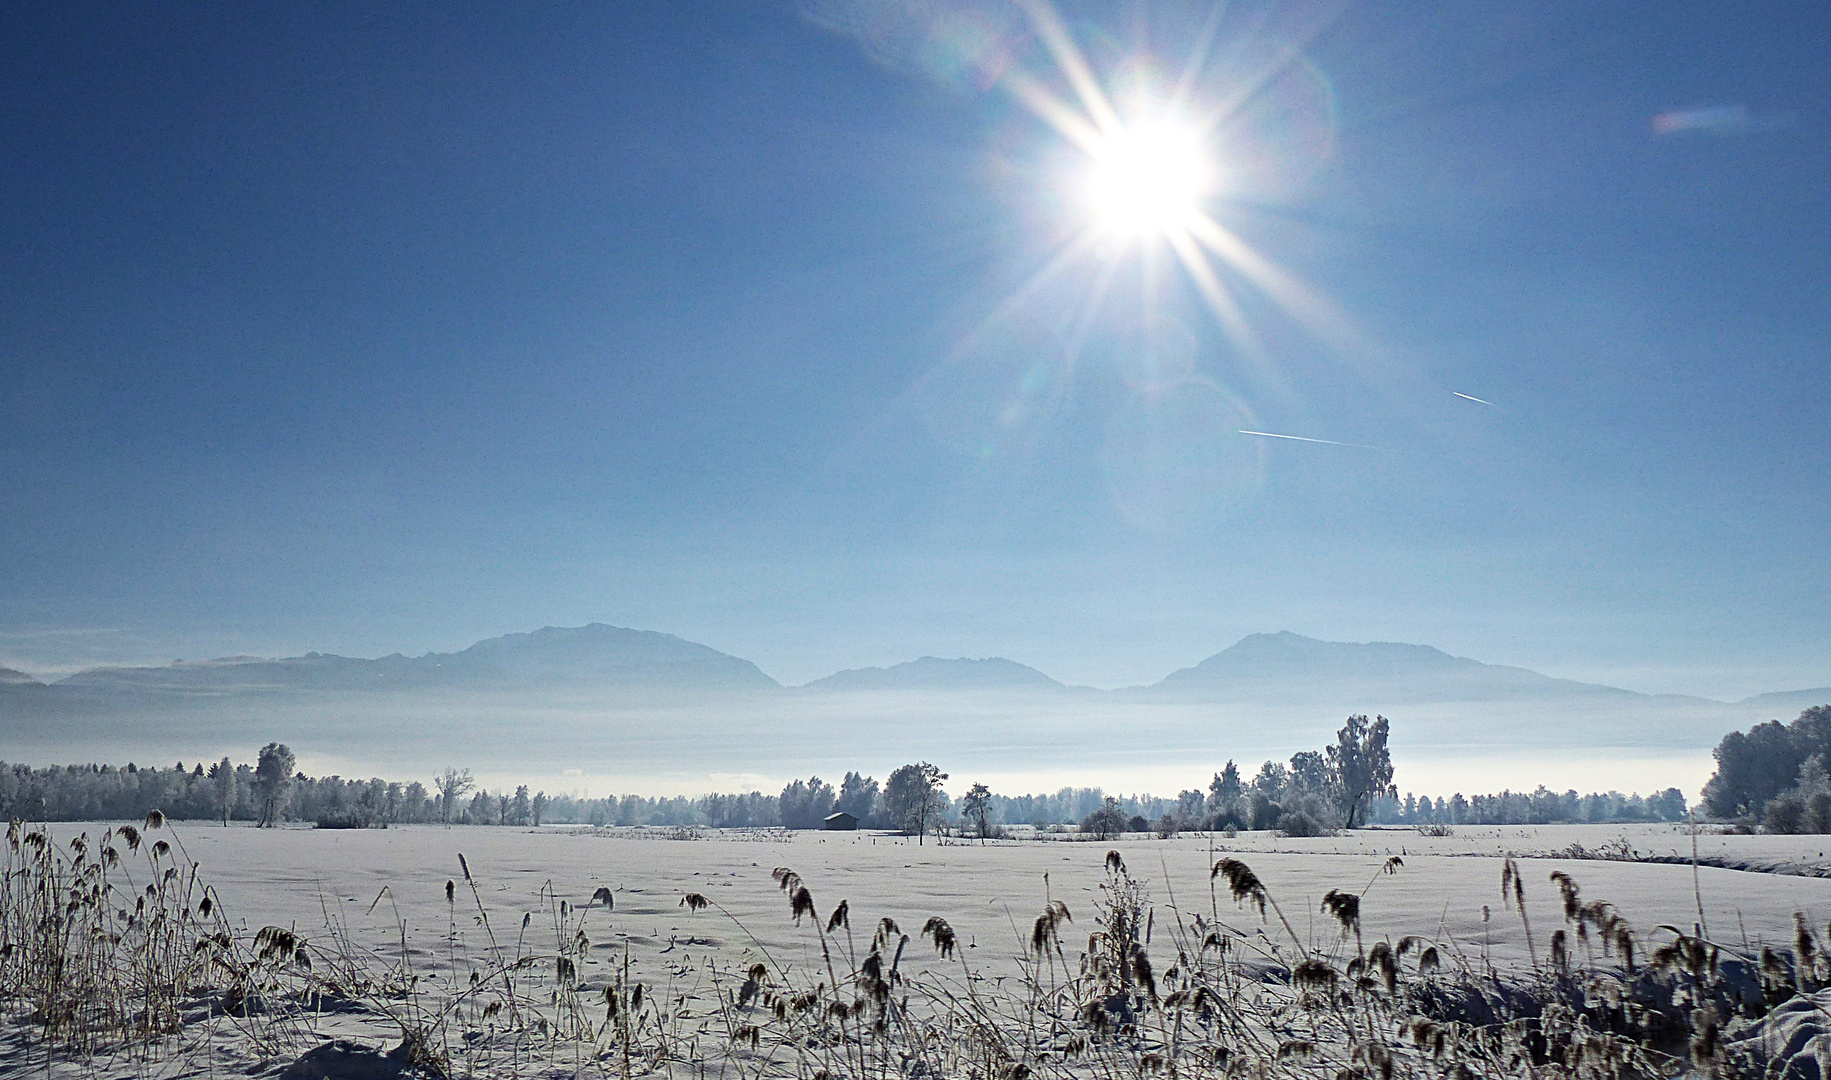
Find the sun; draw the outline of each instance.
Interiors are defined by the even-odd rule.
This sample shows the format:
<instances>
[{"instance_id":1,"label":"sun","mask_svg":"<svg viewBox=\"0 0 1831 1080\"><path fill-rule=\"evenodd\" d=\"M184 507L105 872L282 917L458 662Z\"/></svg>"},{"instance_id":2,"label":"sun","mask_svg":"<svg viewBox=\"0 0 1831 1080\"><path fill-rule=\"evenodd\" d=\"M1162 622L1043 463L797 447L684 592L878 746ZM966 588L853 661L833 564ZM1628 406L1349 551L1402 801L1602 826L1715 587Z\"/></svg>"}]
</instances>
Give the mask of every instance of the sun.
<instances>
[{"instance_id":1,"label":"sun","mask_svg":"<svg viewBox=\"0 0 1831 1080\"><path fill-rule=\"evenodd\" d=\"M1090 150L1091 159L1084 179L1084 193L1089 209L1102 230L1122 237L1139 238L1184 232L1202 216L1201 203L1210 190L1212 170L1206 146L1194 128L1168 119L1119 127L1102 136Z\"/></svg>"}]
</instances>

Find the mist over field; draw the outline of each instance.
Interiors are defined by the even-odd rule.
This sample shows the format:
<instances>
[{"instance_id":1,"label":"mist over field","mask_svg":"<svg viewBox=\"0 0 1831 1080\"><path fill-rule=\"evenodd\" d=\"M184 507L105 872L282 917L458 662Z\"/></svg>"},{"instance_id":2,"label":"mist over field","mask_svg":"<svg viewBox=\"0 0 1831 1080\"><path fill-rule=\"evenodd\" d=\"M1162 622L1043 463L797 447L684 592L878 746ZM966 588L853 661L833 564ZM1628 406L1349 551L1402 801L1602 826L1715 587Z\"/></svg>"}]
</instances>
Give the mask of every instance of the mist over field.
<instances>
[{"instance_id":1,"label":"mist over field","mask_svg":"<svg viewBox=\"0 0 1831 1080\"><path fill-rule=\"evenodd\" d=\"M749 662L667 634L593 625L492 638L458 653L367 660L317 654L276 660L242 657L148 668L94 668L47 685L17 678L0 686L0 734L13 757L37 762L211 760L277 739L295 747L313 773L427 775L457 764L491 785L530 782L556 790L666 794L776 786L793 777L888 770L905 761L935 760L964 784L986 782L1006 791L1052 790L1067 784L1163 794L1199 787L1230 758L1246 769L1323 745L1349 713L1385 714L1393 723L1392 747L1403 788L1431 793L1556 785L1650 791L1674 785L1695 793L1710 770L1709 751L1727 730L1785 714L1785 704L1826 690L1728 703L1673 695L1653 696L1449 656L1425 645L1327 643L1288 633L1255 635L1150 685L1110 690L1068 686L1012 660L922 658L892 667L843 671L799 686L783 686Z\"/></svg>"}]
</instances>

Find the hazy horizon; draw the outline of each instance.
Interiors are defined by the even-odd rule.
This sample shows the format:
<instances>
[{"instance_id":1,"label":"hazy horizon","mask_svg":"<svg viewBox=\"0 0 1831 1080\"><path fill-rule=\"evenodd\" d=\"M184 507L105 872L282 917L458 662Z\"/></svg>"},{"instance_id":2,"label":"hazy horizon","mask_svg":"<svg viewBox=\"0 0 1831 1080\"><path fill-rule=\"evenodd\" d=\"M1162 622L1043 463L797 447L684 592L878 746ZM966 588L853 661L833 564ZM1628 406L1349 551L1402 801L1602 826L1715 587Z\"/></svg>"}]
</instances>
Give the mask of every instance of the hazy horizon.
<instances>
[{"instance_id":1,"label":"hazy horizon","mask_svg":"<svg viewBox=\"0 0 1831 1080\"><path fill-rule=\"evenodd\" d=\"M1222 648L1195 657L1188 662L1136 681L1106 685L1060 677L1035 665L1005 654L991 654L980 656L948 656L926 653L870 664L832 669L794 681L774 676L760 663L757 668L785 688L805 688L834 677L865 671L882 671L922 661L972 661L1005 660L1028 668L1066 687L1109 691L1140 688L1155 684L1173 671L1185 669L1250 639L1291 635L1328 644L1343 644L1334 639L1281 630L1250 633ZM131 668L151 668L222 661L273 660L302 657L313 654L348 655L328 650L315 649L262 655L244 651L187 658L177 657L142 660L120 659L98 664L80 664L50 668L0 663L0 667L9 667L50 683L80 672L114 667ZM1731 703L1766 694L1822 689L1817 683L1782 687L1771 686L1751 693L1732 696L1626 686L1603 679L1576 677L1555 672L1536 672L1556 678L1614 687L1652 696L1680 694ZM1373 641L1347 644L1422 646L1458 659L1474 659L1481 663L1520 668L1527 666L1488 658L1464 657L1426 642ZM468 641L459 646L445 649L409 650L397 648L374 656L352 658L377 659L389 656L419 657L460 652L480 642ZM647 627L634 630L690 640L669 631ZM507 631L509 637L526 635L530 630ZM580 629L548 625L544 629ZM1831 675L1821 681L1831 685Z\"/></svg>"},{"instance_id":2,"label":"hazy horizon","mask_svg":"<svg viewBox=\"0 0 1831 1080\"><path fill-rule=\"evenodd\" d=\"M1675 785L1694 794L1710 771L1710 751L1726 731L1792 715L1830 695L1795 693L1737 703L1641 694L1448 655L1425 645L1330 643L1287 633L1255 635L1145 686L1113 690L1065 686L1017 663L932 659L783 687L750 662L671 635L592 624L489 638L461 652L369 660L317 655L274 661L249 657L155 668L103 668L51 686L0 686L0 720L9 752L35 761L215 759L276 739L294 745L308 771L404 776L462 764L488 782L606 793L673 794L754 785L769 788L801 775L890 768L903 761L938 760L968 782L993 782L1024 791L1096 786L1163 793L1198 787L1229 758L1247 767L1323 746L1348 713L1385 714L1404 781L1426 792L1554 786L1649 791Z\"/></svg>"},{"instance_id":3,"label":"hazy horizon","mask_svg":"<svg viewBox=\"0 0 1831 1080\"><path fill-rule=\"evenodd\" d=\"M1471 657L1485 663L1525 668L1558 678L1617 687L1648 695L1685 695L1732 703L1762 694L1814 689L1831 684L1831 673L1820 667L1761 669L1736 668L1734 672L1689 669L1676 684L1666 680L1674 673L1634 666L1546 670L1506 658ZM0 656L0 667L13 668L46 683L99 667L160 667L178 663L252 657L268 660L302 656L315 652L371 659L392 655L418 656L457 652L488 638L463 640L440 648L392 648L363 655L319 647L276 650L264 653L243 649L186 656L117 656L49 664ZM806 667L789 677L780 676L756 658L721 648L721 652L743 656L785 687L800 687L845 672L888 668L922 659L1006 659L1033 669L1067 686L1111 690L1150 685L1172 671L1191 666L1237 642L1228 642L1201 652L1192 651L1153 674L1139 666L1140 673L1128 681L1103 683L1063 675L1008 652L990 652L973 655L920 652L834 667ZM1819 678L1799 677L1796 685L1760 681L1760 670L1778 670L1804 677L1817 670ZM1343 640L1282 627L1248 632L1242 638L1289 632L1324 642ZM1383 639L1371 642L1441 647L1429 641ZM663 627L636 628L696 640ZM1731 692L1713 692L1699 687L1734 686ZM504 630L505 635L525 633L532 627ZM1468 656L1450 649L1439 650L1456 657Z\"/></svg>"}]
</instances>

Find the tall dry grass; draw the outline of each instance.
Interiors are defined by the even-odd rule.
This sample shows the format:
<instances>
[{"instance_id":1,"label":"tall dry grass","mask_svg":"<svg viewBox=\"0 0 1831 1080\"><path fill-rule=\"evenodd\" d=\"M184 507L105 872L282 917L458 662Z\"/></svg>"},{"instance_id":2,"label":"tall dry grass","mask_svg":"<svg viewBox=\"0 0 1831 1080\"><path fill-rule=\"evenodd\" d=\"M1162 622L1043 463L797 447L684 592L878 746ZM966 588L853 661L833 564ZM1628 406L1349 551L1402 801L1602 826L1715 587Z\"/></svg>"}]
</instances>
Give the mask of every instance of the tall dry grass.
<instances>
[{"instance_id":1,"label":"tall dry grass","mask_svg":"<svg viewBox=\"0 0 1831 1080\"><path fill-rule=\"evenodd\" d=\"M1760 1026L1778 1005L1795 1025L1831 975L1831 962L1802 918L1793 949L1751 955L1677 926L1638 932L1611 903L1586 899L1570 874L1552 873L1564 917L1553 929L1529 924L1520 865L1503 862L1501 917L1518 918L1533 949L1529 967L1497 969L1484 944L1423 935L1367 941L1360 917L1402 862L1389 859L1370 880L1329 891L1321 907L1332 929L1318 940L1301 936L1275 895L1244 861L1222 857L1191 893L1157 895L1112 851L1090 911L1048 896L1033 921L1012 925L1017 977L991 977L974 966L944 915L907 930L888 918L861 920L843 898L827 907L792 867L774 871L788 918L819 952L811 971L783 965L741 920L702 893L684 892L679 903L697 917L727 919L748 941L741 959L700 958L646 973L599 927L615 900L606 889L579 905L543 887L538 911L493 912L467 859L445 886L448 926L436 947L417 948L397 910L393 940L379 949L360 946L332 905L311 938L277 926L238 932L158 815L59 843L44 828L9 827L0 895L0 998L12 1011L12 1037L35 1039L47 1057L82 1061L136 1047L142 1058L180 1052L177 1035L206 1023L260 1057L297 1053L323 1041L351 1009L396 1032L395 1065L433 1076L577 1075L888 1080L918 1076L1010 1080L1274 1077L1513 1076L1649 1077L1758 1074L1781 1050ZM367 909L394 908L390 886Z\"/></svg>"}]
</instances>

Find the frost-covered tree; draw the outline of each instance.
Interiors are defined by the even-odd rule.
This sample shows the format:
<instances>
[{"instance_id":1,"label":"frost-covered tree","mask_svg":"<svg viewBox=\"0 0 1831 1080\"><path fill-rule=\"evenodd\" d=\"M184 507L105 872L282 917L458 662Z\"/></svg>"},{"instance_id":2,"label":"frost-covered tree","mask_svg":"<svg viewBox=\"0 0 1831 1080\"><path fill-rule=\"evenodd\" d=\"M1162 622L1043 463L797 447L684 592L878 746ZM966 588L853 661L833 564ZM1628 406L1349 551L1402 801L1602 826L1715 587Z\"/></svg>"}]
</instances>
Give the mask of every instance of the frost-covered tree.
<instances>
[{"instance_id":1,"label":"frost-covered tree","mask_svg":"<svg viewBox=\"0 0 1831 1080\"><path fill-rule=\"evenodd\" d=\"M442 822L448 826L452 823L459 801L475 785L469 769L461 770L449 767L434 781L439 798Z\"/></svg>"},{"instance_id":2,"label":"frost-covered tree","mask_svg":"<svg viewBox=\"0 0 1831 1080\"><path fill-rule=\"evenodd\" d=\"M961 812L964 820L974 825L980 838L985 839L990 833L990 816L992 804L992 792L984 783L975 783L961 801Z\"/></svg>"},{"instance_id":3,"label":"frost-covered tree","mask_svg":"<svg viewBox=\"0 0 1831 1080\"><path fill-rule=\"evenodd\" d=\"M1080 827L1082 832L1092 834L1102 841L1126 831L1128 824L1126 817L1116 797L1106 796L1101 807L1083 819Z\"/></svg>"},{"instance_id":4,"label":"frost-covered tree","mask_svg":"<svg viewBox=\"0 0 1831 1080\"><path fill-rule=\"evenodd\" d=\"M226 827L229 822L236 798L237 790L236 768L226 755L221 761L212 767L210 778L213 781L222 823Z\"/></svg>"},{"instance_id":5,"label":"frost-covered tree","mask_svg":"<svg viewBox=\"0 0 1831 1080\"><path fill-rule=\"evenodd\" d=\"M906 833L917 835L919 844L944 804L939 782L949 778L931 763L922 762L899 767L886 781L882 797L887 818Z\"/></svg>"},{"instance_id":6,"label":"frost-covered tree","mask_svg":"<svg viewBox=\"0 0 1831 1080\"><path fill-rule=\"evenodd\" d=\"M1209 788L1206 803L1207 815L1214 818L1236 815L1243 789L1239 771L1234 761L1229 759L1222 770L1214 775Z\"/></svg>"},{"instance_id":7,"label":"frost-covered tree","mask_svg":"<svg viewBox=\"0 0 1831 1080\"><path fill-rule=\"evenodd\" d=\"M1831 757L1831 705L1821 705L1803 711L1790 725L1775 720L1725 735L1713 753L1718 767L1703 789L1704 807L1710 815L1721 818L1763 814L1767 803L1796 785L1800 768L1813 753Z\"/></svg>"},{"instance_id":8,"label":"frost-covered tree","mask_svg":"<svg viewBox=\"0 0 1831 1080\"><path fill-rule=\"evenodd\" d=\"M862 822L870 820L876 807L879 791L878 782L873 778L865 777L856 772L846 772L838 793L837 808L841 811L851 814Z\"/></svg>"},{"instance_id":9,"label":"frost-covered tree","mask_svg":"<svg viewBox=\"0 0 1831 1080\"><path fill-rule=\"evenodd\" d=\"M1337 743L1324 749L1326 784L1339 806L1344 827L1354 828L1373 797L1393 793L1394 771L1388 747L1389 721L1381 715L1370 723L1364 713L1350 716L1337 734ZM1293 772L1297 766L1293 758Z\"/></svg>"},{"instance_id":10,"label":"frost-covered tree","mask_svg":"<svg viewBox=\"0 0 1831 1080\"><path fill-rule=\"evenodd\" d=\"M259 752L255 773L255 788L262 810L258 827L276 827L285 809L284 801L291 789L296 763L295 754L284 744L271 742Z\"/></svg>"},{"instance_id":11,"label":"frost-covered tree","mask_svg":"<svg viewBox=\"0 0 1831 1080\"><path fill-rule=\"evenodd\" d=\"M785 787L777 800L782 826L791 829L817 829L823 826L826 817L834 812L836 794L830 785L816 776L806 782L795 780Z\"/></svg>"}]
</instances>

